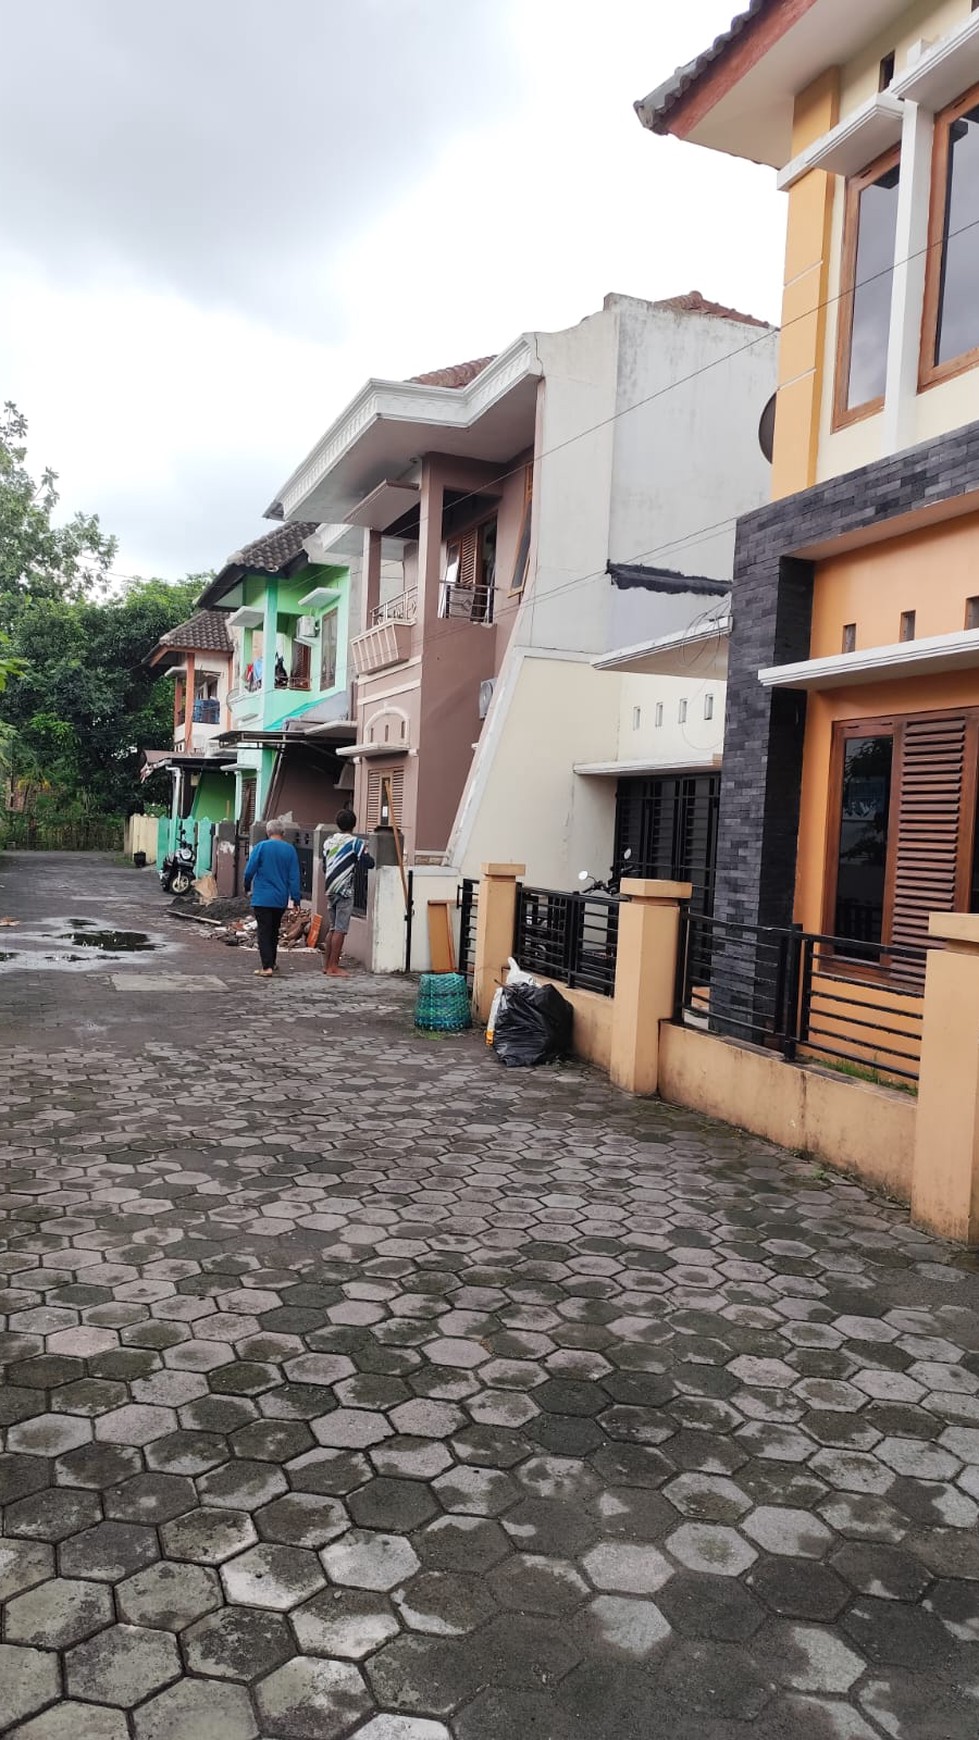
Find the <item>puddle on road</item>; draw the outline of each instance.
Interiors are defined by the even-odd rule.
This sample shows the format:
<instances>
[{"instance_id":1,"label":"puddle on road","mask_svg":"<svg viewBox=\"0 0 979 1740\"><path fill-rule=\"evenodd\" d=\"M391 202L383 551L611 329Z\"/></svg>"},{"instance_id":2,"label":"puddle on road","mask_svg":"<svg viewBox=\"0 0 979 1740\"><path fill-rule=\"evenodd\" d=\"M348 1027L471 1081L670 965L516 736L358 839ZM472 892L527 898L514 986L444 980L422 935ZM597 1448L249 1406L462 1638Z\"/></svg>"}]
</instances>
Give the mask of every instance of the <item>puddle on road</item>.
<instances>
[{"instance_id":1,"label":"puddle on road","mask_svg":"<svg viewBox=\"0 0 979 1740\"><path fill-rule=\"evenodd\" d=\"M151 952L168 952L168 944L164 939L142 931L98 927L98 920L72 916L35 921L31 928L19 931L10 937L11 947L0 950L0 969L5 973L21 970L78 967L83 970L98 970L115 965L136 964L131 958Z\"/></svg>"},{"instance_id":2,"label":"puddle on road","mask_svg":"<svg viewBox=\"0 0 979 1740\"><path fill-rule=\"evenodd\" d=\"M74 928L70 931L62 934L61 940L71 943L75 946L90 948L113 954L141 952L155 950L158 946L146 933L130 931L102 930L81 930Z\"/></svg>"}]
</instances>

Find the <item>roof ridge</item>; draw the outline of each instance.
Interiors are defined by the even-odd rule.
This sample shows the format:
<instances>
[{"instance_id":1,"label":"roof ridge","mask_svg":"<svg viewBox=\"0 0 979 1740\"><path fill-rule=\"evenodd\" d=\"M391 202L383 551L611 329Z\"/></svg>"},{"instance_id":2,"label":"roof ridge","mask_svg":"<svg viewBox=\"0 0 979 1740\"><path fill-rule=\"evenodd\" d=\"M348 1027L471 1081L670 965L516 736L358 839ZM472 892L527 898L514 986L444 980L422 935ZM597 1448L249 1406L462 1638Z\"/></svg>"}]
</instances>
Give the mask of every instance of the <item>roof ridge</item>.
<instances>
[{"instance_id":1,"label":"roof ridge","mask_svg":"<svg viewBox=\"0 0 979 1740\"><path fill-rule=\"evenodd\" d=\"M655 301L653 307L660 310L688 314L696 314L725 319L751 326L773 330L771 323L760 318L706 298L699 290L695 290Z\"/></svg>"},{"instance_id":2,"label":"roof ridge","mask_svg":"<svg viewBox=\"0 0 979 1740\"><path fill-rule=\"evenodd\" d=\"M467 385L495 360L495 355L489 355L434 370L408 378L406 384L414 384L446 387L456 389Z\"/></svg>"}]
</instances>

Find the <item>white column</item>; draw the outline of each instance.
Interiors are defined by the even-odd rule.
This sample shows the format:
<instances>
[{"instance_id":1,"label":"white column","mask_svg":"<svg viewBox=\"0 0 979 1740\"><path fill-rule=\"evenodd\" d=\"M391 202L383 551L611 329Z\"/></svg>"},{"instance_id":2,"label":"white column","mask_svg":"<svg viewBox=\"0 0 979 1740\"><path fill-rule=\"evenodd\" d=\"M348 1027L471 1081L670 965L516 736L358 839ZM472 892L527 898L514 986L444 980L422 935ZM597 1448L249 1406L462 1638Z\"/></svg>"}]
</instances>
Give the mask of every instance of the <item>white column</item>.
<instances>
[{"instance_id":1,"label":"white column","mask_svg":"<svg viewBox=\"0 0 979 1740\"><path fill-rule=\"evenodd\" d=\"M916 104L907 101L904 107L900 179L896 227L895 255L882 443L884 457L915 444L915 406L917 394L930 203L934 115Z\"/></svg>"}]
</instances>

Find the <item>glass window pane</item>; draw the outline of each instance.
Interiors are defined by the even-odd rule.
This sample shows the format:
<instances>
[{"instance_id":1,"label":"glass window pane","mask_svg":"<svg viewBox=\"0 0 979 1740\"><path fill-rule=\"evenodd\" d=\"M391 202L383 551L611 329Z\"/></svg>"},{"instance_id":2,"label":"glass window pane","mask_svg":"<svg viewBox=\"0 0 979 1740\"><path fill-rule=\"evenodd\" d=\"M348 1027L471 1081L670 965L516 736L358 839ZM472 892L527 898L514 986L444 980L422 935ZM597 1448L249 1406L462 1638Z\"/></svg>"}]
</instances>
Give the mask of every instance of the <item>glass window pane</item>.
<instances>
[{"instance_id":1,"label":"glass window pane","mask_svg":"<svg viewBox=\"0 0 979 1740\"><path fill-rule=\"evenodd\" d=\"M847 739L844 748L840 837L834 934L866 943L880 943L882 936L893 740L889 735Z\"/></svg>"},{"instance_id":2,"label":"glass window pane","mask_svg":"<svg viewBox=\"0 0 979 1740\"><path fill-rule=\"evenodd\" d=\"M337 675L337 634L338 612L334 610L322 616L320 629L321 643L321 663L320 686L321 692L335 688Z\"/></svg>"},{"instance_id":3,"label":"glass window pane","mask_svg":"<svg viewBox=\"0 0 979 1740\"><path fill-rule=\"evenodd\" d=\"M949 129L949 152L944 244L935 359L938 364L952 360L979 346L979 106L954 122Z\"/></svg>"},{"instance_id":4,"label":"glass window pane","mask_svg":"<svg viewBox=\"0 0 979 1740\"><path fill-rule=\"evenodd\" d=\"M883 396L885 389L900 166L895 165L876 181L867 185L859 196L858 225L852 318L847 408L851 410Z\"/></svg>"}]
</instances>

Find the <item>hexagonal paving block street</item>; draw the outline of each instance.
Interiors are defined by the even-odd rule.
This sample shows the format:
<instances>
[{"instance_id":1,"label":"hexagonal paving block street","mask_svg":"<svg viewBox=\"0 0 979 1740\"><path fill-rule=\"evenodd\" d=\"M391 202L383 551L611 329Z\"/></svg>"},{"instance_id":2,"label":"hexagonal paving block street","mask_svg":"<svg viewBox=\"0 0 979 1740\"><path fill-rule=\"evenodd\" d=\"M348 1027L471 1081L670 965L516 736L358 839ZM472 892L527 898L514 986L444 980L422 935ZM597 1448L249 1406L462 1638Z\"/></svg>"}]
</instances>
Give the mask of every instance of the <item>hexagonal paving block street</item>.
<instances>
[{"instance_id":1,"label":"hexagonal paving block street","mask_svg":"<svg viewBox=\"0 0 979 1740\"><path fill-rule=\"evenodd\" d=\"M22 1740L652 1740L871 1740L965 1740L979 1726L979 1263L911 1227L906 1211L763 1142L658 1103L630 1101L582 1066L506 1074L476 1035L416 1035L411 983L356 974L324 986L315 955L285 953L277 982L255 981L252 960L169 918L153 879L102 858L10 855L0 865L5 909L23 920L78 912L149 933L162 974L152 994L129 991L154 954L76 976L15 961L0 970L0 1034L8 1054L0 1175L0 1734Z\"/></svg>"}]
</instances>

